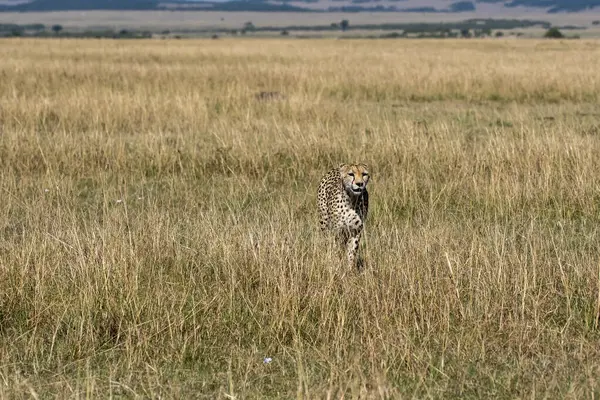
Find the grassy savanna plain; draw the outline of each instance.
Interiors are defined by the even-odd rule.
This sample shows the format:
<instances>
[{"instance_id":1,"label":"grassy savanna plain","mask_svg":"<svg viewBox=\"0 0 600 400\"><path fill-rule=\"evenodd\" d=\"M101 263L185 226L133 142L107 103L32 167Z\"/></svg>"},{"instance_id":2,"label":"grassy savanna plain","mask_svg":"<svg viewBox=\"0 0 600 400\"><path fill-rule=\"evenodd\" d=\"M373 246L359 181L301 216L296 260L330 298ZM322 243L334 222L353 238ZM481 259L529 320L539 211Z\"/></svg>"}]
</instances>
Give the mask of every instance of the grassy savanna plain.
<instances>
[{"instance_id":1,"label":"grassy savanna plain","mask_svg":"<svg viewBox=\"0 0 600 400\"><path fill-rule=\"evenodd\" d=\"M0 41L0 196L0 398L162 397L172 398L592 398L600 392L599 288L600 284L600 110L600 43L593 41L428 40L424 41L314 40L120 41L28 40ZM356 160L370 164L370 212L361 249L367 267L361 274L347 269L327 237L318 231L315 190L322 175L335 164ZM287 98L257 102L256 92L279 91Z\"/></svg>"}]
</instances>

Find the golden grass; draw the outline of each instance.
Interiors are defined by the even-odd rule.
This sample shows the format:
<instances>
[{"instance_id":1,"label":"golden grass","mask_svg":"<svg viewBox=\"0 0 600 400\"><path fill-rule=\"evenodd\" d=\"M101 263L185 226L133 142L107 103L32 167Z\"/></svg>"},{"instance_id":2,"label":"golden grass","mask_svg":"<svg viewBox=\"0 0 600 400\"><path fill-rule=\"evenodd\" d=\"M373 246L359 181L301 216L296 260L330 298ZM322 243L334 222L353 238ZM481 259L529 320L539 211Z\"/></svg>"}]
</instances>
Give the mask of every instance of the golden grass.
<instances>
[{"instance_id":1,"label":"golden grass","mask_svg":"<svg viewBox=\"0 0 600 400\"><path fill-rule=\"evenodd\" d=\"M301 398L592 397L599 389L600 358L598 324L600 274L599 225L600 48L597 42L497 41L302 41L286 40L152 41L4 40L0 74L0 398L50 397ZM371 165L371 207L362 249L368 267L363 274L348 271L317 228L316 189L321 175L337 162L363 161ZM257 102L253 95L261 90L283 92L284 101Z\"/></svg>"}]
</instances>

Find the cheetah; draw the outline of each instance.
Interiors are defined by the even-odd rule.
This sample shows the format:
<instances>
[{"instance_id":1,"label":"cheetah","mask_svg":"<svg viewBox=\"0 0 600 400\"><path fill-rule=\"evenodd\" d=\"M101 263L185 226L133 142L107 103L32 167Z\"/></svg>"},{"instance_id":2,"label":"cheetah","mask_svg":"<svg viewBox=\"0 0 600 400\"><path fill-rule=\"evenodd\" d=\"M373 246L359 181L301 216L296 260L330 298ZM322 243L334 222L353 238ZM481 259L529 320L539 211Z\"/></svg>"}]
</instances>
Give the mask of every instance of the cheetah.
<instances>
[{"instance_id":1,"label":"cheetah","mask_svg":"<svg viewBox=\"0 0 600 400\"><path fill-rule=\"evenodd\" d=\"M352 268L356 267L360 268L360 261L357 257L359 242L368 210L368 193L366 188L369 178L368 167L364 164L340 164L338 168L332 169L322 178L318 190L318 208L320 220L320 226L323 231L329 231L334 233L340 245L345 248L348 264Z\"/></svg>"}]
</instances>

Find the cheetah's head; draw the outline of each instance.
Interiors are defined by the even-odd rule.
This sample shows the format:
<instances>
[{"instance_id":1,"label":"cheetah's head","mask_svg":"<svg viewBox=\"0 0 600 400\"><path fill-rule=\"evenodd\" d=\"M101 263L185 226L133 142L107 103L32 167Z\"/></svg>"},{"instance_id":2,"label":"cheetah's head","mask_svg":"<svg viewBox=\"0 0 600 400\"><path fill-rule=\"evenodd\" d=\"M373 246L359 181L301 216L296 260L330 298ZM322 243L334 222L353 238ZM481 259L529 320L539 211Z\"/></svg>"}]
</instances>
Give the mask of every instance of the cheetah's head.
<instances>
[{"instance_id":1,"label":"cheetah's head","mask_svg":"<svg viewBox=\"0 0 600 400\"><path fill-rule=\"evenodd\" d=\"M348 194L357 196L363 193L366 189L367 184L369 180L369 176L368 167L364 164L341 164L339 168L344 188Z\"/></svg>"}]
</instances>

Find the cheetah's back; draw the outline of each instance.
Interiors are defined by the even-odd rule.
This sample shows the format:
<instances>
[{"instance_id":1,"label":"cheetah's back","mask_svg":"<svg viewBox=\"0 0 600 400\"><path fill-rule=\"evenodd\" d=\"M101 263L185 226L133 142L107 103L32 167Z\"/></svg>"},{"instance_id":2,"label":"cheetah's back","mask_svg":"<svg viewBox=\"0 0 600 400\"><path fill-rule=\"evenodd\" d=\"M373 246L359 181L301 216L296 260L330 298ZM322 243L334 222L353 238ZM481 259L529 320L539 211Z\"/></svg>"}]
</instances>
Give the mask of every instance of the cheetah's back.
<instances>
[{"instance_id":1,"label":"cheetah's back","mask_svg":"<svg viewBox=\"0 0 600 400\"><path fill-rule=\"evenodd\" d=\"M322 179L319 185L318 192L318 206L320 227L323 230L331 229L333 227L335 214L332 208L336 201L336 197L341 197L341 193L343 189L341 183L338 169L333 169L326 174Z\"/></svg>"}]
</instances>

